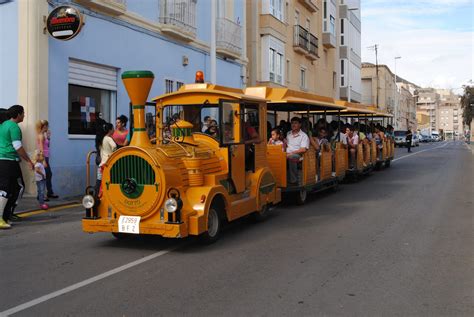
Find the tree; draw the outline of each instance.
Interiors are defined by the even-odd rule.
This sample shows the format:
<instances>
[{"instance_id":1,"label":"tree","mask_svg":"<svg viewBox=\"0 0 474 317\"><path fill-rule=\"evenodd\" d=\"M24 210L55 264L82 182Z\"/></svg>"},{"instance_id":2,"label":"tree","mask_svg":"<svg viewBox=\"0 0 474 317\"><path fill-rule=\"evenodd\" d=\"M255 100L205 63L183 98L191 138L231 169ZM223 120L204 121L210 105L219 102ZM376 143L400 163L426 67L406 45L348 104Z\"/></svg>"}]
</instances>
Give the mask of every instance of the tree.
<instances>
[{"instance_id":1,"label":"tree","mask_svg":"<svg viewBox=\"0 0 474 317\"><path fill-rule=\"evenodd\" d=\"M461 106L463 110L463 122L464 124L469 126L470 125L474 115L474 86L464 86L464 93L462 97L461 98Z\"/></svg>"}]
</instances>

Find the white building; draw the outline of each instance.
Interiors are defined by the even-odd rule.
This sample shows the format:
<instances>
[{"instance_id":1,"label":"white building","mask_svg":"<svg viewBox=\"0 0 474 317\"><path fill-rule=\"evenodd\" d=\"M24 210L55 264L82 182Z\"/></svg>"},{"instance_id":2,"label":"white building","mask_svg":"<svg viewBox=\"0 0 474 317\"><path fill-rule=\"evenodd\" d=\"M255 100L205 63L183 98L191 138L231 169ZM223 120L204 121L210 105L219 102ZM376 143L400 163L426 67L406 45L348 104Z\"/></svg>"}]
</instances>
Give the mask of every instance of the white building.
<instances>
[{"instance_id":1,"label":"white building","mask_svg":"<svg viewBox=\"0 0 474 317\"><path fill-rule=\"evenodd\" d=\"M340 0L339 7L339 26L338 30L339 52L339 76L340 98L346 100L357 102L361 102L362 97L361 72L361 34L360 5L360 0Z\"/></svg>"}]
</instances>

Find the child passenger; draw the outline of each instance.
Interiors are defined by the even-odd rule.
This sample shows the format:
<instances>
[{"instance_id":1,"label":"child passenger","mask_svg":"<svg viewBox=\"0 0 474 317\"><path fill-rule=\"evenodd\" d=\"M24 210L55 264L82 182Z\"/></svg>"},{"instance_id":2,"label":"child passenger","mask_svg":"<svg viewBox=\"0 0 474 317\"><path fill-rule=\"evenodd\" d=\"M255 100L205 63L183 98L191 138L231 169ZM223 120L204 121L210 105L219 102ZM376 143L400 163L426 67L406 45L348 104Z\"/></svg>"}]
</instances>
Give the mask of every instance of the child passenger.
<instances>
[{"instance_id":1,"label":"child passenger","mask_svg":"<svg viewBox=\"0 0 474 317\"><path fill-rule=\"evenodd\" d=\"M41 151L37 150L35 152L34 163L35 179L37 187L38 198L41 209L45 210L50 207L45 203L46 187L46 172L44 164L45 160L43 155Z\"/></svg>"},{"instance_id":2,"label":"child passenger","mask_svg":"<svg viewBox=\"0 0 474 317\"><path fill-rule=\"evenodd\" d=\"M282 150L285 151L286 149L286 144L281 132L278 128L274 128L271 132L271 136L268 142L269 145L280 145L282 146Z\"/></svg>"}]
</instances>

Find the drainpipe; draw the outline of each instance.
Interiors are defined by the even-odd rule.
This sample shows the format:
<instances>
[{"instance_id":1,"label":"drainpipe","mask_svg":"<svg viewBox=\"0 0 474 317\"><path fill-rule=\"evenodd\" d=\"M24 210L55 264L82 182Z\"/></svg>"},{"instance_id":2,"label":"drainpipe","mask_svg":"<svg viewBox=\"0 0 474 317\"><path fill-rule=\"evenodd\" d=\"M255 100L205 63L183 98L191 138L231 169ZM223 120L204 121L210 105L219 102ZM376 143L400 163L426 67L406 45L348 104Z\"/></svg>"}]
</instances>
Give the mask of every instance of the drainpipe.
<instances>
[{"instance_id":1,"label":"drainpipe","mask_svg":"<svg viewBox=\"0 0 474 317\"><path fill-rule=\"evenodd\" d=\"M210 81L212 84L216 84L216 19L217 15L216 0L211 0L211 40L210 61Z\"/></svg>"}]
</instances>

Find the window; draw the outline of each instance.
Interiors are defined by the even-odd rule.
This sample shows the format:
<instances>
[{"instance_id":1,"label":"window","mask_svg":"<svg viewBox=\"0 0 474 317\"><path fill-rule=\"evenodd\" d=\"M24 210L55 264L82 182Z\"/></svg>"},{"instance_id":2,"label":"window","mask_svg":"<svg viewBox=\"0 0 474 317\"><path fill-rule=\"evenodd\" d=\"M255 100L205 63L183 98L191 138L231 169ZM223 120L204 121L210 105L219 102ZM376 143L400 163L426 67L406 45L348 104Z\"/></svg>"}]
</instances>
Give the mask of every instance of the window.
<instances>
[{"instance_id":1,"label":"window","mask_svg":"<svg viewBox=\"0 0 474 317\"><path fill-rule=\"evenodd\" d=\"M283 65L283 55L272 48L270 48L269 51L269 63L270 76L269 80L277 83L282 84L283 78L283 71L282 73Z\"/></svg>"},{"instance_id":2,"label":"window","mask_svg":"<svg viewBox=\"0 0 474 317\"><path fill-rule=\"evenodd\" d=\"M92 136L96 134L96 127L100 124L102 119L110 123L115 116L117 82L117 69L110 67L80 60L69 59L68 90L68 134L77 136L79 135Z\"/></svg>"},{"instance_id":3,"label":"window","mask_svg":"<svg viewBox=\"0 0 474 317\"><path fill-rule=\"evenodd\" d=\"M96 128L102 119L111 122L111 110L112 96L116 96L114 92L108 90L92 88L69 84L68 124L68 134L79 135L96 135Z\"/></svg>"},{"instance_id":4,"label":"window","mask_svg":"<svg viewBox=\"0 0 474 317\"><path fill-rule=\"evenodd\" d=\"M323 7L323 18L326 19L327 19L327 2L328 1L324 0Z\"/></svg>"},{"instance_id":5,"label":"window","mask_svg":"<svg viewBox=\"0 0 474 317\"><path fill-rule=\"evenodd\" d=\"M331 32L334 36L336 32L335 31L335 19L331 14L330 19L330 34Z\"/></svg>"},{"instance_id":6,"label":"window","mask_svg":"<svg viewBox=\"0 0 474 317\"><path fill-rule=\"evenodd\" d=\"M167 79L165 79L165 93L170 93L174 91L174 81Z\"/></svg>"},{"instance_id":7,"label":"window","mask_svg":"<svg viewBox=\"0 0 474 317\"><path fill-rule=\"evenodd\" d=\"M305 68L301 68L300 71L300 86L302 89L306 89L306 70Z\"/></svg>"},{"instance_id":8,"label":"window","mask_svg":"<svg viewBox=\"0 0 474 317\"><path fill-rule=\"evenodd\" d=\"M283 21L283 0L270 0L270 12L273 16L282 21Z\"/></svg>"}]
</instances>

